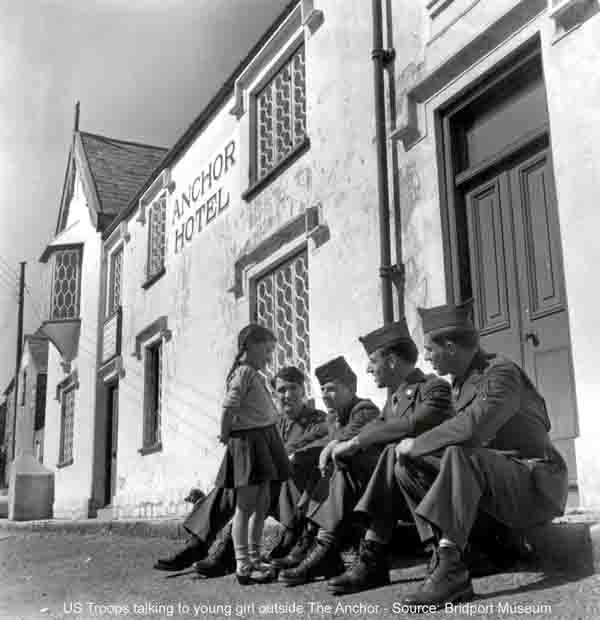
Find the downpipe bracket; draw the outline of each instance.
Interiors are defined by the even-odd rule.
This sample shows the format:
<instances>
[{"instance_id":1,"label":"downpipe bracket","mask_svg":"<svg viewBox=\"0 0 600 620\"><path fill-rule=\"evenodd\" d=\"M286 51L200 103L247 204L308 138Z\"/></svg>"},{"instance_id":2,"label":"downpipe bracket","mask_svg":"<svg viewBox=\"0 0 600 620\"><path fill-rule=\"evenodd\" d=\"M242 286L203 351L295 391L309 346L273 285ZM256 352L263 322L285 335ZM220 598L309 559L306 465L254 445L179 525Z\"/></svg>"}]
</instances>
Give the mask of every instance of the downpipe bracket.
<instances>
[{"instance_id":1,"label":"downpipe bracket","mask_svg":"<svg viewBox=\"0 0 600 620\"><path fill-rule=\"evenodd\" d=\"M371 57L373 60L377 59L381 60L383 66L387 66L392 63L395 59L396 53L394 48L388 49L377 48L372 50Z\"/></svg>"}]
</instances>

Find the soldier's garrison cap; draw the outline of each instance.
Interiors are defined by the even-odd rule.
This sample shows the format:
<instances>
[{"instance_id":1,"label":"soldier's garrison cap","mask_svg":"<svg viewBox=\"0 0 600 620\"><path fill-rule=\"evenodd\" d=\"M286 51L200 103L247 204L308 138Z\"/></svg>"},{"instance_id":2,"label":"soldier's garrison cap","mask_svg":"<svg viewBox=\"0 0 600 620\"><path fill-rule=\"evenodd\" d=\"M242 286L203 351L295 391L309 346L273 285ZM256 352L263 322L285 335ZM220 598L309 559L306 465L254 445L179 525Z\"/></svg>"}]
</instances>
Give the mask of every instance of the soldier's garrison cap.
<instances>
[{"instance_id":1,"label":"soldier's garrison cap","mask_svg":"<svg viewBox=\"0 0 600 620\"><path fill-rule=\"evenodd\" d=\"M343 356L339 356L316 368L315 373L321 386L329 382L337 380L341 382L348 387L355 388L357 380L357 377Z\"/></svg>"},{"instance_id":2,"label":"soldier's garrison cap","mask_svg":"<svg viewBox=\"0 0 600 620\"><path fill-rule=\"evenodd\" d=\"M397 345L406 345L414 347L415 345L407 326L406 320L404 317L398 321L388 324L369 333L359 338L368 356L379 348Z\"/></svg>"},{"instance_id":3,"label":"soldier's garrison cap","mask_svg":"<svg viewBox=\"0 0 600 620\"><path fill-rule=\"evenodd\" d=\"M458 305L446 305L429 308L417 308L422 321L422 325L424 334L436 335L458 331L465 332L475 332L476 328L474 326L472 318L473 312L473 300L470 299Z\"/></svg>"}]
</instances>

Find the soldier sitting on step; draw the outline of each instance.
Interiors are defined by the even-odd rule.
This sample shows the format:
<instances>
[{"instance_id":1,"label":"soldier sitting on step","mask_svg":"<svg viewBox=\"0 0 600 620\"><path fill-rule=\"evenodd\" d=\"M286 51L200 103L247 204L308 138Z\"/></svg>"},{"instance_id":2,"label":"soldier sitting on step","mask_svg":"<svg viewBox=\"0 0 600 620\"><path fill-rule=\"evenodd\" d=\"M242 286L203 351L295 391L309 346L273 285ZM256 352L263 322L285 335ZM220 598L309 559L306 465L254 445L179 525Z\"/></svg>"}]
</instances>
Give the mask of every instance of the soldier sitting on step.
<instances>
[{"instance_id":1,"label":"soldier sitting on step","mask_svg":"<svg viewBox=\"0 0 600 620\"><path fill-rule=\"evenodd\" d=\"M280 555L287 553L297 541L302 529L302 517L297 505L304 491L309 491L319 477L318 462L320 447L314 447L314 443L327 436L328 430L325 413L310 407L306 402L305 375L295 366L285 366L278 371L272 382L281 415L278 425L286 450L292 461L292 477L280 484L273 483L271 508L269 514L277 519L284 527L284 534L278 547ZM221 576L235 571L235 566L230 521L235 509L235 493L234 489L214 488L208 495L200 494L193 509L184 522L184 527L191 535L191 539L184 549L170 557L157 560L155 569L170 571L179 571L194 565L198 573L206 577ZM210 545L218 537L211 553L207 558Z\"/></svg>"},{"instance_id":2,"label":"soldier sitting on step","mask_svg":"<svg viewBox=\"0 0 600 620\"><path fill-rule=\"evenodd\" d=\"M333 461L336 465L331 476L323 479L321 492L315 491L306 515L319 529L316 541L309 554L294 563L288 560L286 569L280 573L279 580L288 585L300 585L321 576L339 575L345 571L340 555L340 548L356 504L367 486L380 454L387 444L425 431L447 419L451 411L450 385L435 375L426 375L416 368L417 350L404 319L379 329L360 339L369 358L367 370L380 388L389 388L392 392L381 414L360 429L349 430L335 439L321 455L321 468ZM336 579L337 587L346 590L364 589L361 576L350 571ZM316 370L326 404L331 397L330 374L326 367ZM375 577L375 582L389 583L389 576L380 572ZM375 585L370 575L369 587ZM379 498L382 503L388 498ZM410 513L405 509L407 519Z\"/></svg>"},{"instance_id":3,"label":"soldier sitting on step","mask_svg":"<svg viewBox=\"0 0 600 620\"><path fill-rule=\"evenodd\" d=\"M432 545L434 550L427 577L419 590L403 602L415 609L469 600L473 595L470 573L464 561L464 551L479 512L513 529L523 529L546 522L563 513L567 495L567 470L564 461L549 439L550 422L544 400L522 369L504 356L486 353L479 346L479 334L472 324L470 303L455 307L447 306L420 310L425 338L425 357L439 374L452 376L455 416L442 424L416 437L402 440L395 449L395 475L390 477L386 468L377 468L371 482L387 500L382 502L374 495L364 497L356 508L370 517L371 525L366 537L374 541L373 551L368 558L368 570L374 574L384 562L386 547L393 527L404 506L408 505L423 543Z\"/></svg>"}]
</instances>

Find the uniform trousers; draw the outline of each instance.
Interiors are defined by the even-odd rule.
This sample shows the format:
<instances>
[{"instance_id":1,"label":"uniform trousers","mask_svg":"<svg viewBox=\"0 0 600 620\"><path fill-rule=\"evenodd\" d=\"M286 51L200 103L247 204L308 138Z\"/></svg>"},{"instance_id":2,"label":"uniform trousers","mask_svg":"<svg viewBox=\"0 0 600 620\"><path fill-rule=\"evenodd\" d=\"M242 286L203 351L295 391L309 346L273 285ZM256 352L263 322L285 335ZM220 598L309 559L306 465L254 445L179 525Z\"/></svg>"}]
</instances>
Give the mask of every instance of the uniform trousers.
<instances>
[{"instance_id":1,"label":"uniform trousers","mask_svg":"<svg viewBox=\"0 0 600 620\"><path fill-rule=\"evenodd\" d=\"M537 489L528 463L493 449L451 446L442 451L441 456L403 457L396 462L395 471L397 484L413 516L422 541L426 541L442 534L461 548L466 546L479 510L511 528L524 529L550 520L557 514L556 509Z\"/></svg>"},{"instance_id":2,"label":"uniform trousers","mask_svg":"<svg viewBox=\"0 0 600 620\"><path fill-rule=\"evenodd\" d=\"M313 497L309 503L307 513L307 517L325 531L332 533L341 533L341 529L349 522L353 515L354 508L367 486L378 461L381 447L374 447L344 459L341 465L335 467L330 478L321 478L313 493Z\"/></svg>"}]
</instances>

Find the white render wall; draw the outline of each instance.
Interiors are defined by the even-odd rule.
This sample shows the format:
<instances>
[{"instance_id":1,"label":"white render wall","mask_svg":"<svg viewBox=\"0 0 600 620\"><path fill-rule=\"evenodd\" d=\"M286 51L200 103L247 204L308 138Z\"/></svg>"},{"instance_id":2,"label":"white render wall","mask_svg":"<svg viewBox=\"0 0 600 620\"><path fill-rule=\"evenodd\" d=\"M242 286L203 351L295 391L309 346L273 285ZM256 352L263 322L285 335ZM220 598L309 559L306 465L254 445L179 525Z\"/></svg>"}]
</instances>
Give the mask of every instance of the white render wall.
<instances>
[{"instance_id":1,"label":"white render wall","mask_svg":"<svg viewBox=\"0 0 600 620\"><path fill-rule=\"evenodd\" d=\"M600 76L598 69L600 54L600 14L597 14L554 44L552 23L548 23L543 42L544 65L552 139L553 160L555 173L569 314L580 433L576 448L581 504L588 508L600 508L600 458L597 453L600 437L600 380L598 374L598 346L600 342L600 315L598 311L598 267L600 263L600 246L597 233L600 229L599 191L600 167Z\"/></svg>"},{"instance_id":2,"label":"white render wall","mask_svg":"<svg viewBox=\"0 0 600 620\"><path fill-rule=\"evenodd\" d=\"M133 216L129 223L130 241L125 245L123 306L123 357L126 376L121 380L116 505L118 515L153 517L186 512L182 499L193 483L210 489L222 452L216 441L224 378L234 356L236 332L251 318L247 293L237 301L232 293L234 261L304 210L319 203L331 238L319 248L309 241L311 368L338 354L344 354L359 375L359 393L382 404L384 396L364 373L366 360L356 337L380 325L379 245L371 49L371 5L361 0L318 0L315 8L323 11L324 23L306 42L308 126L311 149L247 203L239 197L247 187L249 132L247 111L239 121L229 113L233 100L227 103L171 169L176 188L167 200L167 274L145 291L141 286L145 278L147 231ZM597 101L600 87L594 62L598 55L600 17L594 17L560 41L554 43L554 23L544 11L431 96L418 112L422 137L409 151L397 144L401 190L403 260L407 268L406 315L413 335L420 346L422 339L416 308L444 303L446 298L439 200L437 147L433 124L435 111L534 36L541 36L559 206L581 434L577 444L581 499L586 506L600 506L600 465L595 450L600 433L595 406L600 397L593 354L600 332L595 306L594 265L599 264L594 238L598 216L594 200L599 158ZM401 0L392 3L398 114L402 118L405 92L470 39L519 2L506 0L477 2L465 18L438 31L430 41L431 24L423 3ZM236 167L226 182L231 195L229 206L175 255L174 202L201 170L233 138L236 144ZM143 362L132 357L136 335L160 316L166 314L173 338L164 344L162 452L143 456L138 452L142 442ZM251 277L269 265L267 261L248 270Z\"/></svg>"},{"instance_id":3,"label":"white render wall","mask_svg":"<svg viewBox=\"0 0 600 620\"><path fill-rule=\"evenodd\" d=\"M81 329L77 356L70 367L78 372L79 387L75 391L73 454L73 464L59 468L55 467L59 463L61 404L56 399L56 387L66 376L61 366L62 357L54 345L49 344L46 416L44 443L44 466L55 470L55 489L54 516L58 518L83 518L88 516L92 485L92 474L96 371L96 335L98 316L100 260L102 246L100 233L96 231L92 221L83 189L78 176L74 193L71 203L66 227L69 237L83 243L80 304ZM53 277L48 268L48 278Z\"/></svg>"},{"instance_id":4,"label":"white render wall","mask_svg":"<svg viewBox=\"0 0 600 620\"><path fill-rule=\"evenodd\" d=\"M325 20L319 31L306 39L308 134L312 143L308 151L247 203L239 197L248 185L249 117L247 111L239 121L229 113L234 100L228 101L171 170L177 188L168 198L166 274L145 291L141 286L145 278L147 228L132 218L127 225L132 239L125 245L123 305L123 357L126 375L120 382L119 433L116 506L118 515L151 517L184 513L188 507L181 501L193 483L210 489L223 452L216 439L225 377L234 357L237 331L250 320L250 301L247 287L239 300L229 291L234 281L234 262L309 207L320 203L331 238L319 248L308 241L311 367L343 353L359 375L359 393L382 402L384 396L365 373L366 361L357 337L381 324L375 147L373 112L370 9L362 0L322 2ZM174 203L202 169L233 138L238 159L226 182L231 198L229 206L175 255ZM138 451L142 442L143 362L132 357L136 335L160 316L167 315L173 338L164 343L162 452L142 456ZM250 270L250 276L269 266L268 260ZM293 241L282 253L297 246Z\"/></svg>"},{"instance_id":5,"label":"white render wall","mask_svg":"<svg viewBox=\"0 0 600 620\"><path fill-rule=\"evenodd\" d=\"M600 320L597 308L596 273L600 260L597 232L600 226L600 212L597 207L600 172L600 78L596 67L600 52L600 14L596 14L562 38L556 36L556 25L549 11L542 11L482 57L428 98L418 111L421 137L408 151L398 143L402 189L404 260L407 267L406 311L410 326L415 325L415 306L444 303L446 299L442 262L443 255L439 217L439 188L434 120L434 112L521 46L536 37L540 38L550 124L552 154L559 212L580 434L576 441L579 499L583 507L600 508L600 463L597 448L600 437L600 423L597 409L600 402L600 382L597 375L596 353L600 339ZM516 0L486 0L476 3L459 19L438 30L433 29L423 3L402 0L394 3L394 45L396 49L396 83L399 117L403 118L406 93L474 37L520 3ZM456 0L448 7L448 14L468 6L461 0ZM415 334L420 345L418 328Z\"/></svg>"}]
</instances>

